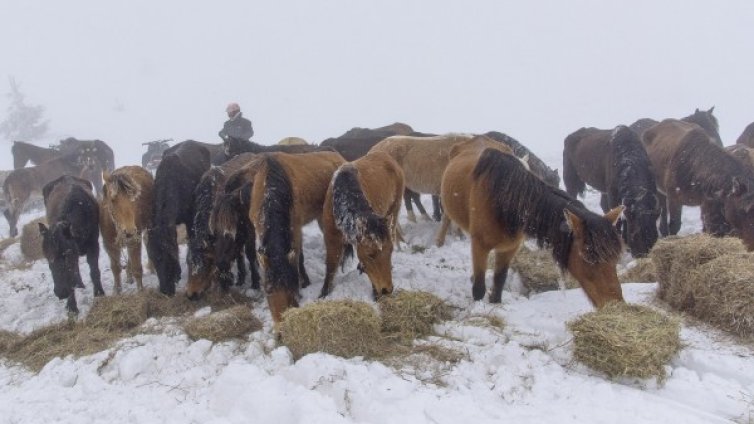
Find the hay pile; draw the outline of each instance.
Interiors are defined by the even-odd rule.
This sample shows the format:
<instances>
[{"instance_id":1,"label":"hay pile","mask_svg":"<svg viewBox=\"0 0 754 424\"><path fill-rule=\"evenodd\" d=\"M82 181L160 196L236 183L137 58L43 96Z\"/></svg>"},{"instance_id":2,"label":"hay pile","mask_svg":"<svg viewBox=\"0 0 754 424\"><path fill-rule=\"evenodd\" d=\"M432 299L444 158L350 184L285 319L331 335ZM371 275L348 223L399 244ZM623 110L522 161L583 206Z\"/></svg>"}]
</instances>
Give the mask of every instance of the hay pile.
<instances>
[{"instance_id":1,"label":"hay pile","mask_svg":"<svg viewBox=\"0 0 754 424\"><path fill-rule=\"evenodd\" d=\"M610 303L598 311L585 314L575 320L568 323L568 327L574 336L574 358L592 368L606 374L610 377L626 377L645 378L656 377L661 383L666 377L665 365L682 348L679 336L680 326L679 321L643 306L620 303Z\"/></svg>"},{"instance_id":2,"label":"hay pile","mask_svg":"<svg viewBox=\"0 0 754 424\"><path fill-rule=\"evenodd\" d=\"M241 337L251 332L261 330L263 325L260 320L253 315L250 308L244 305L238 305L222 311L212 313L206 316L193 318L189 319L184 325L184 329L189 336L194 340L203 339L207 339L214 342L218 342L233 338Z\"/></svg>"},{"instance_id":3,"label":"hay pile","mask_svg":"<svg viewBox=\"0 0 754 424\"><path fill-rule=\"evenodd\" d=\"M634 282L656 282L658 279L654 262L649 258L640 258L635 261L634 266L620 273L618 276L621 283Z\"/></svg>"},{"instance_id":4,"label":"hay pile","mask_svg":"<svg viewBox=\"0 0 754 424\"><path fill-rule=\"evenodd\" d=\"M512 260L510 267L520 275L523 285L531 292L537 293L559 289L559 279L564 278L559 268L552 257L552 253L548 250L538 249L532 250L522 245L519 251ZM565 285L567 289L580 287L578 282L569 275L565 275ZM494 268L494 255L490 255L490 268Z\"/></svg>"},{"instance_id":5,"label":"hay pile","mask_svg":"<svg viewBox=\"0 0 754 424\"><path fill-rule=\"evenodd\" d=\"M22 253L27 260L38 260L44 258L44 254L42 248L42 237L40 233L38 224L41 223L47 225L46 217L40 217L26 224L22 227L20 248Z\"/></svg>"},{"instance_id":6,"label":"hay pile","mask_svg":"<svg viewBox=\"0 0 754 424\"><path fill-rule=\"evenodd\" d=\"M382 321L382 331L389 334L398 341L409 342L417 338L429 335L432 331L432 325L450 318L450 309L446 303L432 293L417 291L399 291L390 296L383 297L379 302Z\"/></svg>"},{"instance_id":7,"label":"hay pile","mask_svg":"<svg viewBox=\"0 0 754 424\"><path fill-rule=\"evenodd\" d=\"M291 308L284 312L279 329L282 343L290 349L295 359L314 352L323 352L347 358L358 356L370 357L377 351L381 338L381 324L379 315L368 303L348 300L339 301L324 301L314 302L299 308Z\"/></svg>"},{"instance_id":8,"label":"hay pile","mask_svg":"<svg viewBox=\"0 0 754 424\"><path fill-rule=\"evenodd\" d=\"M139 326L150 317L158 318L167 316L182 317L193 313L200 308L210 306L215 310L223 310L238 306L248 310L252 300L244 295L234 292L224 295L219 293L209 296L199 302L191 302L184 295L178 294L173 297L165 296L153 289L140 292L97 298L86 318L78 322L66 322L54 324L40 328L25 336L10 332L0 331L0 354L12 361L26 365L33 370L38 371L53 358L71 355L77 357L92 354L106 349L118 340L135 334Z\"/></svg>"}]
</instances>

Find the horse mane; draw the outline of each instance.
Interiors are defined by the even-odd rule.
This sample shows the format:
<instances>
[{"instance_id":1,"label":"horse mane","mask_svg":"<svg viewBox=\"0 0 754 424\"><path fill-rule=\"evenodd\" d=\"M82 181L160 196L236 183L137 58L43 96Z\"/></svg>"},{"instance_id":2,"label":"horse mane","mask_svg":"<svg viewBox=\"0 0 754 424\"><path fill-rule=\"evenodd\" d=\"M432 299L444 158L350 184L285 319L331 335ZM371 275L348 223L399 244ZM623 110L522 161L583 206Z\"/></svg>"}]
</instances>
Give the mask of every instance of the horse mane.
<instances>
[{"instance_id":1,"label":"horse mane","mask_svg":"<svg viewBox=\"0 0 754 424\"><path fill-rule=\"evenodd\" d=\"M336 225L343 233L349 243L356 243L365 238L370 238L376 241L382 241L388 238L390 232L387 220L373 211L364 194L358 180L358 170L350 164L338 170L333 179L333 211Z\"/></svg>"},{"instance_id":2,"label":"horse mane","mask_svg":"<svg viewBox=\"0 0 754 424\"><path fill-rule=\"evenodd\" d=\"M107 184L109 188L109 193L111 197L117 195L117 193L121 192L128 196L132 201L139 196L141 192L141 187L134 181L132 177L125 173L115 172L117 173L110 174L110 178Z\"/></svg>"},{"instance_id":3,"label":"horse mane","mask_svg":"<svg viewBox=\"0 0 754 424\"><path fill-rule=\"evenodd\" d=\"M619 198L624 199L635 199L640 196L643 189L653 193L656 192L656 184L651 169L651 162L636 132L625 126L619 126L614 130L610 140L612 160L616 161L612 165L616 171L614 185L618 190Z\"/></svg>"},{"instance_id":4,"label":"horse mane","mask_svg":"<svg viewBox=\"0 0 754 424\"><path fill-rule=\"evenodd\" d=\"M716 142L720 141L719 130L719 125L716 117L712 113L713 108L708 111L701 111L697 108L694 113L681 119L682 121L696 124L703 128L708 135L709 136L714 138ZM719 145L722 145L721 141Z\"/></svg>"},{"instance_id":5,"label":"horse mane","mask_svg":"<svg viewBox=\"0 0 754 424\"><path fill-rule=\"evenodd\" d=\"M708 135L700 129L693 129L685 137L673 157L673 161L677 164L683 164L683 166L675 166L676 177L677 181L687 181L697 187L709 197L719 197L723 194L731 193L733 182L733 177L738 176L749 178L754 178L754 176L750 170L731 154L727 153L720 147L710 141Z\"/></svg>"},{"instance_id":6,"label":"horse mane","mask_svg":"<svg viewBox=\"0 0 754 424\"><path fill-rule=\"evenodd\" d=\"M292 209L294 201L292 184L285 170L278 160L272 156L267 156L264 160L266 170L265 181L265 193L261 208L263 228L256 230L262 232L261 245L267 252L270 262L269 269L280 273L292 272L292 274L279 279L284 284L286 289L298 291L297 265L287 264L287 256L293 247L291 227L292 215Z\"/></svg>"},{"instance_id":7,"label":"horse mane","mask_svg":"<svg viewBox=\"0 0 754 424\"><path fill-rule=\"evenodd\" d=\"M503 143L512 149L515 156L522 159L528 157L528 163L532 172L533 172L549 184L558 187L561 179L556 170L552 169L526 147L514 138L506 134L496 131L490 131L484 134L484 135L496 141Z\"/></svg>"},{"instance_id":8,"label":"horse mane","mask_svg":"<svg viewBox=\"0 0 754 424\"><path fill-rule=\"evenodd\" d=\"M621 242L611 223L602 217L586 209L581 202L571 197L565 192L547 184L526 170L522 164L513 156L491 149L485 149L473 171L473 180L486 183L498 221L509 235L513 236L522 231L536 240L539 247L552 247L553 257L561 269L567 269L568 260L573 241L573 233L568 229L563 210L567 209L583 221L583 233L586 249L583 253L585 262L594 263L605 262L617 258L622 250Z\"/></svg>"}]
</instances>

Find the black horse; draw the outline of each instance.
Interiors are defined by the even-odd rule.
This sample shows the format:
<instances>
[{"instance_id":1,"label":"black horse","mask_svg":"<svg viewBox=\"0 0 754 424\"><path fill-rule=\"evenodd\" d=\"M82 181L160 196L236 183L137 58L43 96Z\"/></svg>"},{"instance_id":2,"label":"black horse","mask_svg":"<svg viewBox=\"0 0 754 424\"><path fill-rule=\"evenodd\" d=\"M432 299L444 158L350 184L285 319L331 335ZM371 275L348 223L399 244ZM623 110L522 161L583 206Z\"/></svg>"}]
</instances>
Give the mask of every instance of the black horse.
<instances>
[{"instance_id":1,"label":"black horse","mask_svg":"<svg viewBox=\"0 0 754 424\"><path fill-rule=\"evenodd\" d=\"M67 309L74 314L78 312L75 296L75 287L83 287L79 270L78 257L86 255L95 296L104 296L98 265L99 251L99 210L97 202L92 194L92 186L89 181L68 175L65 175L46 184L43 189L43 194L49 228L40 222L39 229L43 239L43 251L52 274L55 295L60 299L67 299Z\"/></svg>"},{"instance_id":2,"label":"black horse","mask_svg":"<svg viewBox=\"0 0 754 424\"><path fill-rule=\"evenodd\" d=\"M202 176L210 168L210 151L199 142L189 140L178 144L166 150L156 172L154 187L154 201L151 227L148 231L147 253L157 272L161 292L167 295L175 295L175 286L181 275L177 241L176 226L184 223L190 241L194 236L193 226L195 213L194 206L194 191Z\"/></svg>"},{"instance_id":3,"label":"black horse","mask_svg":"<svg viewBox=\"0 0 754 424\"><path fill-rule=\"evenodd\" d=\"M142 143L143 146L147 146L147 151L142 156L142 167L153 173L159 164L165 151L170 147L168 143L173 139L162 139L148 142Z\"/></svg>"},{"instance_id":4,"label":"black horse","mask_svg":"<svg viewBox=\"0 0 754 424\"><path fill-rule=\"evenodd\" d=\"M563 156L565 185L569 196L583 195L587 184L602 192L601 206L604 213L619 205L624 205L625 222L619 222L624 239L628 244L634 256L641 257L647 254L658 238L657 223L661 206L654 177L648 156L636 132L625 126L619 126L612 130L604 130L593 128L582 128L571 134L565 139Z\"/></svg>"}]
</instances>

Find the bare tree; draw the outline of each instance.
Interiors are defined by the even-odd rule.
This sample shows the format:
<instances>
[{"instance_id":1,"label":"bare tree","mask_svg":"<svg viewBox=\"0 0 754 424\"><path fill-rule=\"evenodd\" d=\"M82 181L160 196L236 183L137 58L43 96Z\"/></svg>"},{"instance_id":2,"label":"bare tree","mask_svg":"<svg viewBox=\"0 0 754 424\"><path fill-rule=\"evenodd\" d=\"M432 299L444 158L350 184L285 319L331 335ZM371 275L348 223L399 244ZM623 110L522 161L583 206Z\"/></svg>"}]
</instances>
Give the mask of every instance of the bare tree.
<instances>
[{"instance_id":1,"label":"bare tree","mask_svg":"<svg viewBox=\"0 0 754 424\"><path fill-rule=\"evenodd\" d=\"M44 107L40 105L27 105L25 101L25 97L14 77L9 77L10 90L6 95L9 101L5 118L0 124L0 134L10 141L19 140L28 141L38 139L42 137L47 133L49 121L43 119Z\"/></svg>"}]
</instances>

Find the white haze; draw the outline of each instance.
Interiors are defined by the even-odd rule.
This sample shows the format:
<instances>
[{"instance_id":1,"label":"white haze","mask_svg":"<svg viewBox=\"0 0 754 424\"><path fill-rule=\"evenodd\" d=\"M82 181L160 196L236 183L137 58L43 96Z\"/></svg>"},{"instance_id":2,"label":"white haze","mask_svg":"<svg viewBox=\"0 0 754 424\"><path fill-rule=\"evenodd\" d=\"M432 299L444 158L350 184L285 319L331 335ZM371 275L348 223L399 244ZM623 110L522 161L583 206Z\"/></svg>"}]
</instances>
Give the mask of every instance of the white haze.
<instances>
[{"instance_id":1,"label":"white haze","mask_svg":"<svg viewBox=\"0 0 754 424\"><path fill-rule=\"evenodd\" d=\"M255 125L255 140L268 145L285 136L301 136L315 143L355 126L375 127L401 120L424 132L500 130L514 136L542 156L558 156L565 136L581 126L611 127L643 117L680 117L715 104L724 142L730 145L754 116L754 60L751 55L754 36L754 3L747 1L705 2L669 1L526 1L317 1L236 2L160 1L104 2L100 1L32 2L0 0L0 92L8 92L6 76L15 76L30 104L43 104L52 127L48 138L36 142L44 145L65 136L106 139L115 149L117 166L140 162L141 142L159 138L194 139L217 143L226 103L237 100ZM10 154L1 154L0 169L11 168ZM7 99L0 99L0 121L4 116Z\"/></svg>"}]
</instances>

